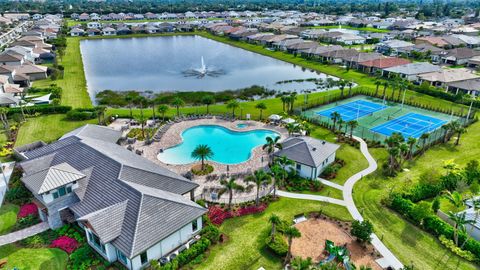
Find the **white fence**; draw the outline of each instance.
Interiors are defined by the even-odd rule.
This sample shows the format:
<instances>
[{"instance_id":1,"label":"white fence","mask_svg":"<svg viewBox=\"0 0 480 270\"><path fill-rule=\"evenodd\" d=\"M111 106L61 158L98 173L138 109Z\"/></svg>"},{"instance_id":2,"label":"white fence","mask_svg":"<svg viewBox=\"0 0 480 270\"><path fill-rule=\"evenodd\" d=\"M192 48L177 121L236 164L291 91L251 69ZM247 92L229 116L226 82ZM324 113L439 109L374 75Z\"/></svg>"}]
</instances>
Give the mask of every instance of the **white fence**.
<instances>
[{"instance_id":1,"label":"white fence","mask_svg":"<svg viewBox=\"0 0 480 270\"><path fill-rule=\"evenodd\" d=\"M226 192L220 196L218 196L218 193L214 191L204 191L202 194L195 196L195 200L200 200L200 199L204 200L208 202L217 203L223 203L228 204L229 200L229 196L228 192ZM232 197L232 203L237 204L251 201L255 201L256 197L256 190L254 187L253 193L246 195L242 195L242 193L234 193ZM259 192L259 198L261 198L272 193L273 189L273 186L268 186L270 187L261 188Z\"/></svg>"}]
</instances>

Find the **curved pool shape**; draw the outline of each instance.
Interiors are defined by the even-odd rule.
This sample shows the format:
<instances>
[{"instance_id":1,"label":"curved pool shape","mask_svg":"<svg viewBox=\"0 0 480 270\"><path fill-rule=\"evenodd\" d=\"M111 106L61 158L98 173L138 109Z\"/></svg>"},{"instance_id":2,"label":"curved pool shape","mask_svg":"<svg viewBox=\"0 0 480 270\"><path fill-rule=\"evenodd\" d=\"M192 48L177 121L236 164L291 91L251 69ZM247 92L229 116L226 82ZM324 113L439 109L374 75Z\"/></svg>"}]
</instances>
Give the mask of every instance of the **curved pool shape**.
<instances>
[{"instance_id":1,"label":"curved pool shape","mask_svg":"<svg viewBox=\"0 0 480 270\"><path fill-rule=\"evenodd\" d=\"M214 155L210 160L220 163L227 164L235 164L243 162L249 159L254 148L264 144L267 136L274 137L280 135L276 132L268 130L257 130L241 132L233 131L221 126L215 125L204 125L192 127L187 129L181 134L183 142L173 147L169 148L158 154L157 158L161 161L168 164L187 164L197 161L190 156L197 145L202 144L208 145L212 150Z\"/></svg>"}]
</instances>

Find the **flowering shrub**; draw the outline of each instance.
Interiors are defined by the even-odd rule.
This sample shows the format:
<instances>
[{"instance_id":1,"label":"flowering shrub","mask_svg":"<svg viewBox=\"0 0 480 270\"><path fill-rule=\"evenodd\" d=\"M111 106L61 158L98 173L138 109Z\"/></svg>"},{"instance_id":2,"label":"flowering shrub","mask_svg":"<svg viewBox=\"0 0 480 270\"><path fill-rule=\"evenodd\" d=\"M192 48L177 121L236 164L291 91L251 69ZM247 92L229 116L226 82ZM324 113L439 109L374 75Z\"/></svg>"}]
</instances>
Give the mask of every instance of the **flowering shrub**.
<instances>
[{"instance_id":1,"label":"flowering shrub","mask_svg":"<svg viewBox=\"0 0 480 270\"><path fill-rule=\"evenodd\" d=\"M267 205L263 204L259 206L248 206L244 207L234 210L227 210L222 208L218 206L211 206L208 211L207 215L211 222L216 225L221 225L225 219L231 218L236 216L240 216L252 214L262 212L266 209Z\"/></svg>"},{"instance_id":2,"label":"flowering shrub","mask_svg":"<svg viewBox=\"0 0 480 270\"><path fill-rule=\"evenodd\" d=\"M22 205L17 215L17 219L25 218L26 217L32 215L36 215L38 214L38 210L36 205L33 203Z\"/></svg>"},{"instance_id":3,"label":"flowering shrub","mask_svg":"<svg viewBox=\"0 0 480 270\"><path fill-rule=\"evenodd\" d=\"M52 248L57 248L61 249L70 254L71 253L79 247L78 241L74 239L66 236L61 236L54 240L53 240L50 246Z\"/></svg>"}]
</instances>

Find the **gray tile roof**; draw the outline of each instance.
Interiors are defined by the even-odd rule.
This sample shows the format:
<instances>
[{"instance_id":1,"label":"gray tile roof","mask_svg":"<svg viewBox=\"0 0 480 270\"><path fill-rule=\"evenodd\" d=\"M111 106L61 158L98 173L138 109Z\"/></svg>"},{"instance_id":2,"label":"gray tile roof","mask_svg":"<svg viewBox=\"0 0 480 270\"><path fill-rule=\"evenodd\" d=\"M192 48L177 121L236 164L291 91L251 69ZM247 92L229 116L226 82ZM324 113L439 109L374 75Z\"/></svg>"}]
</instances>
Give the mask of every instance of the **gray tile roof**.
<instances>
[{"instance_id":1,"label":"gray tile roof","mask_svg":"<svg viewBox=\"0 0 480 270\"><path fill-rule=\"evenodd\" d=\"M117 131L107 127L89 124L88 124L67 133L60 138L60 140L70 137L75 136L81 138L89 138L115 143L119 140L122 134L122 131Z\"/></svg>"},{"instance_id":2,"label":"gray tile roof","mask_svg":"<svg viewBox=\"0 0 480 270\"><path fill-rule=\"evenodd\" d=\"M35 173L25 176L23 179L24 182L29 189L36 194L42 194L46 192L57 188L81 179L85 177L85 175L66 163L60 163L60 164L52 166Z\"/></svg>"},{"instance_id":3,"label":"gray tile roof","mask_svg":"<svg viewBox=\"0 0 480 270\"><path fill-rule=\"evenodd\" d=\"M326 159L335 152L340 146L335 144L324 141L322 141L309 137L293 137L289 138L282 143L283 148L275 153L274 155L279 157L284 156L296 162L307 165L313 167L318 167Z\"/></svg>"},{"instance_id":4,"label":"gray tile roof","mask_svg":"<svg viewBox=\"0 0 480 270\"><path fill-rule=\"evenodd\" d=\"M107 243L111 241L120 236L127 207L128 200L127 200L117 203L100 210L91 213L77 219L84 221L88 221L95 231L96 234L98 235L102 242Z\"/></svg>"},{"instance_id":5,"label":"gray tile roof","mask_svg":"<svg viewBox=\"0 0 480 270\"><path fill-rule=\"evenodd\" d=\"M385 69L385 71L395 73L397 73L409 75L414 75L426 73L433 72L441 70L441 67L436 65L431 64L426 62L415 62L417 63L412 63L404 65L398 66L393 67Z\"/></svg>"},{"instance_id":6,"label":"gray tile roof","mask_svg":"<svg viewBox=\"0 0 480 270\"><path fill-rule=\"evenodd\" d=\"M78 181L80 187L74 192L81 200L70 207L76 217L83 217L120 203L127 201L120 234L110 242L129 258L135 256L142 252L151 245L160 241L173 232L179 229L207 211L181 196L196 188L198 185L127 150L117 144L75 135L71 136L34 150L25 152L24 156L30 160L22 161L21 166L36 169L31 165L38 160L42 160L40 167L57 165L63 163L67 163L84 174L85 178ZM103 231L105 226L110 226L97 220L95 231ZM110 239L113 234L103 234L103 238Z\"/></svg>"}]
</instances>

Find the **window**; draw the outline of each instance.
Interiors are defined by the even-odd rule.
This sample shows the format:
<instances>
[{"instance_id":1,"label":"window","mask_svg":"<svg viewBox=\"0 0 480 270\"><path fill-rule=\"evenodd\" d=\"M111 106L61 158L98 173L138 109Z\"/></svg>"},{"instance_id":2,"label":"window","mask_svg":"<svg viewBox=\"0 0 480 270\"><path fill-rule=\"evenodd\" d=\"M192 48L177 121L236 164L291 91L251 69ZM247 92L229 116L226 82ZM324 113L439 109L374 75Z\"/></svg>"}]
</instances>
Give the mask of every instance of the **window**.
<instances>
[{"instance_id":1,"label":"window","mask_svg":"<svg viewBox=\"0 0 480 270\"><path fill-rule=\"evenodd\" d=\"M301 164L298 164L297 162L296 166L296 170L301 170Z\"/></svg>"},{"instance_id":2,"label":"window","mask_svg":"<svg viewBox=\"0 0 480 270\"><path fill-rule=\"evenodd\" d=\"M194 220L192 223L192 231L194 232L198 230L198 224L197 220Z\"/></svg>"},{"instance_id":3,"label":"window","mask_svg":"<svg viewBox=\"0 0 480 270\"><path fill-rule=\"evenodd\" d=\"M52 192L53 198L56 199L60 197L64 196L72 192L72 186L71 185L67 186L59 187L56 191Z\"/></svg>"},{"instance_id":4,"label":"window","mask_svg":"<svg viewBox=\"0 0 480 270\"><path fill-rule=\"evenodd\" d=\"M140 254L141 264L143 265L147 263L148 261L147 253L145 252L144 252Z\"/></svg>"},{"instance_id":5,"label":"window","mask_svg":"<svg viewBox=\"0 0 480 270\"><path fill-rule=\"evenodd\" d=\"M90 243L91 243L98 249L105 254L105 247L101 242L98 236L94 234L90 231L88 232Z\"/></svg>"},{"instance_id":6,"label":"window","mask_svg":"<svg viewBox=\"0 0 480 270\"><path fill-rule=\"evenodd\" d=\"M117 252L117 256L120 261L125 264L127 264L127 258L122 252L117 249L116 252Z\"/></svg>"},{"instance_id":7,"label":"window","mask_svg":"<svg viewBox=\"0 0 480 270\"><path fill-rule=\"evenodd\" d=\"M59 196L63 196L66 195L66 191L65 187L62 187L58 188L58 190Z\"/></svg>"}]
</instances>

